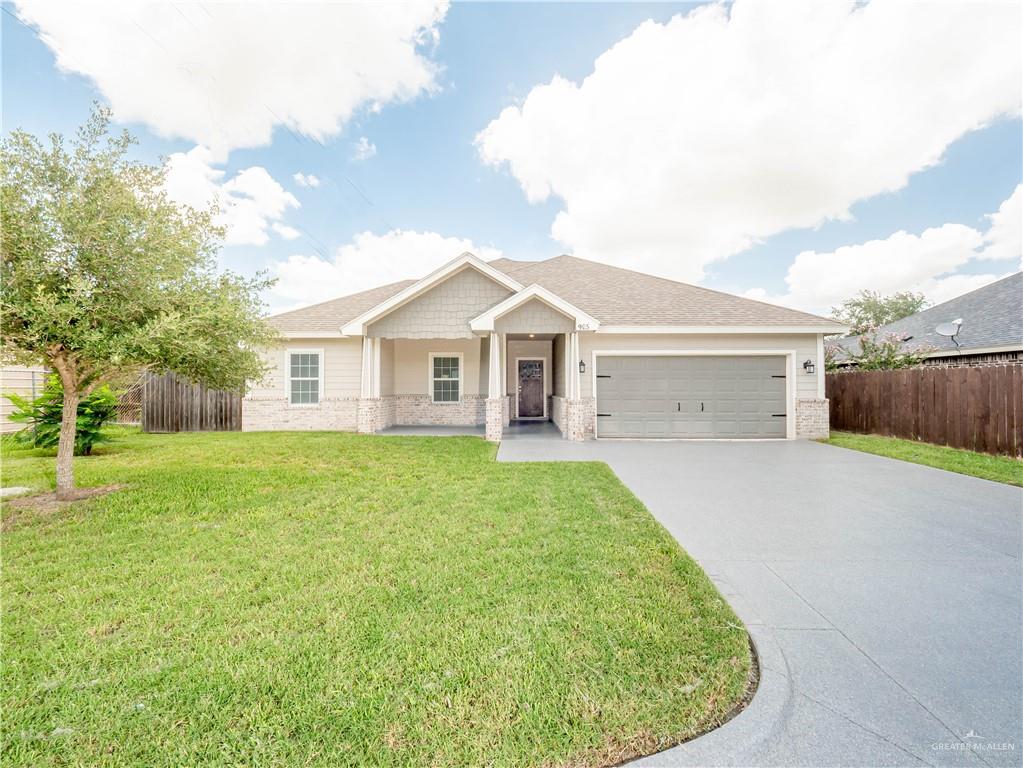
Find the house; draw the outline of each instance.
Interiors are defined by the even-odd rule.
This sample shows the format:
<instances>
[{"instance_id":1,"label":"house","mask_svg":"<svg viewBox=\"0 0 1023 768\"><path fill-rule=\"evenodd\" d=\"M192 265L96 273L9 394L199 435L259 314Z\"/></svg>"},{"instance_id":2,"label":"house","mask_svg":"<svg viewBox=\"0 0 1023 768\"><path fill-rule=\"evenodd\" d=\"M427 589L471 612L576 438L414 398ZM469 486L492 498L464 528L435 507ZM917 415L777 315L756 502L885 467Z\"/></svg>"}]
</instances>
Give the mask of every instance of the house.
<instances>
[{"instance_id":1,"label":"house","mask_svg":"<svg viewBox=\"0 0 1023 768\"><path fill-rule=\"evenodd\" d=\"M1023 272L1018 272L953 299L878 328L875 336L879 339L892 335L901 340L906 349L925 348L929 350L924 360L925 365L968 366L1015 363L1023 360ZM853 336L831 342L839 365L849 364L849 354L859 352L859 336ZM936 328L946 324L958 324L958 333L953 337L938 333Z\"/></svg>"},{"instance_id":2,"label":"house","mask_svg":"<svg viewBox=\"0 0 1023 768\"><path fill-rule=\"evenodd\" d=\"M544 261L482 260L467 252L422 279L395 283L270 317L285 341L265 354L272 372L243 398L243 430L347 430L373 433L392 425L483 425L487 439L499 440L510 421L552 421L566 438L815 438L828 433L828 405L824 397L823 336L845 331L840 323L813 315L570 256L561 256Z\"/></svg>"}]
</instances>

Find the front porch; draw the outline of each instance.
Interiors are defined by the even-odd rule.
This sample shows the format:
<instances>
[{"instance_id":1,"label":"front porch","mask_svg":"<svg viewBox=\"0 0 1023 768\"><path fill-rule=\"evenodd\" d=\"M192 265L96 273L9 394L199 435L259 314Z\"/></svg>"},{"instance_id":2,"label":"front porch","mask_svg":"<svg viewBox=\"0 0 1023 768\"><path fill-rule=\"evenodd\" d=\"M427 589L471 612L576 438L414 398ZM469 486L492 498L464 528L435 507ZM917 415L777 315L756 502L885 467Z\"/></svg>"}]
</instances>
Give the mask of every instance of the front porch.
<instances>
[{"instance_id":1,"label":"front porch","mask_svg":"<svg viewBox=\"0 0 1023 768\"><path fill-rule=\"evenodd\" d=\"M471 337L417 339L364 336L362 342L360 397L357 403L357 428L359 432L397 434L483 434L489 441L556 436L580 440L592 435L593 412L578 396L580 378L578 333L566 329L556 333L525 329L475 334Z\"/></svg>"}]
</instances>

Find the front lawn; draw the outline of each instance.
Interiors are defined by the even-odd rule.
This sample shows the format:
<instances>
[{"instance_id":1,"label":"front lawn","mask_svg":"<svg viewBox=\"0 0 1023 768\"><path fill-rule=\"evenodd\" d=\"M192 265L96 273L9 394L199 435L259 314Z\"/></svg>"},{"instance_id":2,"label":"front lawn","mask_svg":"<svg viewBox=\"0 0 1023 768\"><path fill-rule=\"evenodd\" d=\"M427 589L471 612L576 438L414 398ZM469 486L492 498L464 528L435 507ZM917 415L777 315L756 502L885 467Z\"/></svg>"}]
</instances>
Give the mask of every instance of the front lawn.
<instances>
[{"instance_id":1,"label":"front lawn","mask_svg":"<svg viewBox=\"0 0 1023 768\"><path fill-rule=\"evenodd\" d=\"M124 484L125 489L56 511L4 508L2 758L3 765L241 766L606 765L686 739L723 720L743 696L751 668L745 631L704 574L603 464L496 464L493 447L476 438L370 437L331 433L129 435L75 464L81 485ZM52 488L53 457L4 448L3 484Z\"/></svg>"},{"instance_id":2,"label":"front lawn","mask_svg":"<svg viewBox=\"0 0 1023 768\"><path fill-rule=\"evenodd\" d=\"M824 442L835 445L981 478L1009 484L1023 486L1023 462L1011 457L986 454L915 441L875 435L841 432L832 432L830 438Z\"/></svg>"}]
</instances>

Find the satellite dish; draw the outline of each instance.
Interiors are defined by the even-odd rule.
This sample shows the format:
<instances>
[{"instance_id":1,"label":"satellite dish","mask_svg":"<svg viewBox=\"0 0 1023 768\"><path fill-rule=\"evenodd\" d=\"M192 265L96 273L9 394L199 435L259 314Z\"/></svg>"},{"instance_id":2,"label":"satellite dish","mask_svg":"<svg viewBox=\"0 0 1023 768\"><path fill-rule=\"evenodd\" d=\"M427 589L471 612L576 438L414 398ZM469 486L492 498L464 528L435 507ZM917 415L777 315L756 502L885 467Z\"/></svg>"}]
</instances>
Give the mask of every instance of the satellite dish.
<instances>
[{"instance_id":1,"label":"satellite dish","mask_svg":"<svg viewBox=\"0 0 1023 768\"><path fill-rule=\"evenodd\" d=\"M960 349L959 343L956 337L960 330L962 325L962 319L960 318L950 322L942 323L935 327L935 332L943 336L950 337L954 343L958 353Z\"/></svg>"}]
</instances>

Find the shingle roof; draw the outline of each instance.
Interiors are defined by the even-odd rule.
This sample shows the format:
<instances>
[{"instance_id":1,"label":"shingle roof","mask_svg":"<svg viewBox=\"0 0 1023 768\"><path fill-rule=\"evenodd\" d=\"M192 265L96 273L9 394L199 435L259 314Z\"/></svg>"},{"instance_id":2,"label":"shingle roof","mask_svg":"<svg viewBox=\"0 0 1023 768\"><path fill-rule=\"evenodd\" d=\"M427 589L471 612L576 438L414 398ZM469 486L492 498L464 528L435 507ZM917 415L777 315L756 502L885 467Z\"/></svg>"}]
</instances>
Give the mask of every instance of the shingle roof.
<instances>
[{"instance_id":1,"label":"shingle roof","mask_svg":"<svg viewBox=\"0 0 1023 768\"><path fill-rule=\"evenodd\" d=\"M524 285L536 283L556 294L606 325L625 326L716 326L774 325L783 326L830 323L835 321L807 313L562 254L544 261L521 261L498 259L488 263ZM410 280L396 283L273 316L268 320L283 333L293 335L305 332L331 332L415 282ZM835 323L836 332L842 327Z\"/></svg>"},{"instance_id":2,"label":"shingle roof","mask_svg":"<svg viewBox=\"0 0 1023 768\"><path fill-rule=\"evenodd\" d=\"M415 282L414 280L404 280L298 309L271 316L267 320L283 334L339 332L342 325L358 316L394 295Z\"/></svg>"},{"instance_id":3,"label":"shingle roof","mask_svg":"<svg viewBox=\"0 0 1023 768\"><path fill-rule=\"evenodd\" d=\"M893 334L905 338L909 347L930 346L937 352L956 351L955 343L948 337L937 334L934 330L939 324L961 319L963 324L957 337L961 351L1006 347L1023 350L1023 272L1019 272L958 297L879 328L878 337ZM836 340L836 344L848 350L859 350L859 336Z\"/></svg>"},{"instance_id":4,"label":"shingle roof","mask_svg":"<svg viewBox=\"0 0 1023 768\"><path fill-rule=\"evenodd\" d=\"M525 285L536 282L608 325L665 326L758 325L779 325L820 324L834 321L811 314L572 256L564 255L543 261L535 262L500 259L489 263Z\"/></svg>"}]
</instances>

